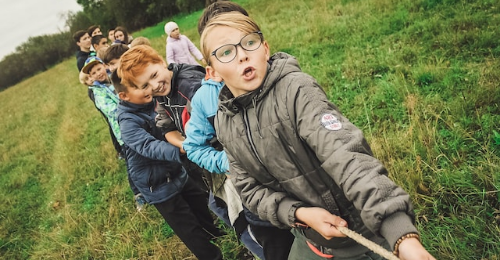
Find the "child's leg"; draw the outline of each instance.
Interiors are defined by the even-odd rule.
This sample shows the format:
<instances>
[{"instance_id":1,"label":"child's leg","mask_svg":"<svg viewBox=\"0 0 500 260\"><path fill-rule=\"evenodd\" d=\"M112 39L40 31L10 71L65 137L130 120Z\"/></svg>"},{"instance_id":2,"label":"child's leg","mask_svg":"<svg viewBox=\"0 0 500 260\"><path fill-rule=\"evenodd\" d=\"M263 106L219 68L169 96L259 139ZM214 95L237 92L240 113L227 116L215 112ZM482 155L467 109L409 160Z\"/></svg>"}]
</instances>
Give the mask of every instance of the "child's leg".
<instances>
[{"instance_id":1,"label":"child's leg","mask_svg":"<svg viewBox=\"0 0 500 260\"><path fill-rule=\"evenodd\" d=\"M229 219L227 207L223 201L217 201L222 199L216 198L212 192L210 191L209 195L208 206L211 211L228 226L232 226Z\"/></svg>"},{"instance_id":2,"label":"child's leg","mask_svg":"<svg viewBox=\"0 0 500 260\"><path fill-rule=\"evenodd\" d=\"M250 224L251 230L255 237L259 243L263 247L264 255L266 259L279 260L287 260L294 240L294 237L290 230L280 229L276 227L264 226L259 226Z\"/></svg>"},{"instance_id":3,"label":"child's leg","mask_svg":"<svg viewBox=\"0 0 500 260\"><path fill-rule=\"evenodd\" d=\"M251 233L248 224L243 213L241 217L245 224L241 224L241 228L233 226L230 222L228 214L228 210L227 206L223 200L217 197L215 197L210 191L209 198L209 206L210 210L222 220L226 225L234 228L240 240L243 244L253 255L257 256L260 260L265 260L262 247L255 239Z\"/></svg>"},{"instance_id":4,"label":"child's leg","mask_svg":"<svg viewBox=\"0 0 500 260\"><path fill-rule=\"evenodd\" d=\"M212 236L207 233L203 228L198 219L194 214L189 204L184 199L182 195L177 195L167 201L154 205L175 233L185 244L192 253L200 260L222 260L222 253L218 247L211 243Z\"/></svg>"},{"instance_id":5,"label":"child's leg","mask_svg":"<svg viewBox=\"0 0 500 260\"><path fill-rule=\"evenodd\" d=\"M254 255L258 257L259 259L264 260L266 259L264 255L263 247L256 241L256 239L253 234L249 225L247 225L247 227L242 233L240 239L247 249L251 251Z\"/></svg>"},{"instance_id":6,"label":"child's leg","mask_svg":"<svg viewBox=\"0 0 500 260\"><path fill-rule=\"evenodd\" d=\"M214 237L219 237L225 235L225 233L214 225L214 219L210 213L208 207L207 193L199 188L195 182L189 178L181 193L182 197L187 203L203 228Z\"/></svg>"}]
</instances>

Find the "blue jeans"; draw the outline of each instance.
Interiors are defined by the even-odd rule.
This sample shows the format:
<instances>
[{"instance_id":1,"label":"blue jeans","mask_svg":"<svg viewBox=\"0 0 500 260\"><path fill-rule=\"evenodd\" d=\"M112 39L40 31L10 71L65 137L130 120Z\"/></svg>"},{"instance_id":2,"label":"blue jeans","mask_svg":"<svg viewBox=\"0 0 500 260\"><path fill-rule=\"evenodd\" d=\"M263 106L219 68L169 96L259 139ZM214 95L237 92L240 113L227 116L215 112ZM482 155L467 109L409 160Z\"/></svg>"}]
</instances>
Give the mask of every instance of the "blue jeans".
<instances>
[{"instance_id":1,"label":"blue jeans","mask_svg":"<svg viewBox=\"0 0 500 260\"><path fill-rule=\"evenodd\" d=\"M240 239L244 246L260 259L265 260L262 246L253 238L252 232L249 226L241 233ZM229 218L227 208L221 207L217 205L216 201L212 192L210 192L208 205L209 209L227 225L232 227Z\"/></svg>"}]
</instances>

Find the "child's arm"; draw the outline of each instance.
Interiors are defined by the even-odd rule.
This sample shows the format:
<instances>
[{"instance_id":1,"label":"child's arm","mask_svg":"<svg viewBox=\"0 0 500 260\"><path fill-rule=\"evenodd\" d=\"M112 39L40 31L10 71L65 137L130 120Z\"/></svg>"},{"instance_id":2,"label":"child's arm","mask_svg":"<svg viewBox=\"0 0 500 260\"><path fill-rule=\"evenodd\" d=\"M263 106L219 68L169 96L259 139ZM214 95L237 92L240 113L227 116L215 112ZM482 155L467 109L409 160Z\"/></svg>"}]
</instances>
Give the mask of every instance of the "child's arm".
<instances>
[{"instance_id":1,"label":"child's arm","mask_svg":"<svg viewBox=\"0 0 500 260\"><path fill-rule=\"evenodd\" d=\"M179 148L181 153L186 153L183 148L182 145L185 139L179 131L171 131L165 134L165 136L167 142Z\"/></svg>"},{"instance_id":2,"label":"child's arm","mask_svg":"<svg viewBox=\"0 0 500 260\"><path fill-rule=\"evenodd\" d=\"M130 116L120 116L119 121L120 129L122 133L122 139L127 146L139 154L145 157L156 160L180 162L179 152L178 148L162 140L157 139L144 129L141 125L138 120L135 120Z\"/></svg>"},{"instance_id":3,"label":"child's arm","mask_svg":"<svg viewBox=\"0 0 500 260\"><path fill-rule=\"evenodd\" d=\"M117 115L116 114L119 101L118 96L111 96L107 90L101 89L97 89L94 91L93 89L95 106L105 115L109 124L110 125L114 135L120 145L124 145L121 137L121 132L118 123Z\"/></svg>"},{"instance_id":4,"label":"child's arm","mask_svg":"<svg viewBox=\"0 0 500 260\"><path fill-rule=\"evenodd\" d=\"M302 140L314 151L324 170L329 176L342 190L347 199L352 202L359 211L364 223L370 230L383 237L393 246L399 238L409 233L419 233L413 223L414 215L412 204L408 194L400 187L387 177L387 171L380 161L373 157L371 150L361 131L344 117L335 106L329 101L321 87L311 78L296 79L294 86L290 87L288 96L296 97L287 102L288 111Z\"/></svg>"},{"instance_id":5,"label":"child's arm","mask_svg":"<svg viewBox=\"0 0 500 260\"><path fill-rule=\"evenodd\" d=\"M199 50L191 41L187 36L184 36L188 43L189 52L199 60L205 65L206 63L201 52Z\"/></svg>"},{"instance_id":6,"label":"child's arm","mask_svg":"<svg viewBox=\"0 0 500 260\"><path fill-rule=\"evenodd\" d=\"M188 159L205 169L211 172L221 174L227 172L229 167L226 152L217 150L209 143L216 134L213 126L209 119L214 117L217 111L218 93L222 83L213 81L203 81L202 85L191 99L191 117L186 126L186 139L182 144L187 153Z\"/></svg>"}]
</instances>

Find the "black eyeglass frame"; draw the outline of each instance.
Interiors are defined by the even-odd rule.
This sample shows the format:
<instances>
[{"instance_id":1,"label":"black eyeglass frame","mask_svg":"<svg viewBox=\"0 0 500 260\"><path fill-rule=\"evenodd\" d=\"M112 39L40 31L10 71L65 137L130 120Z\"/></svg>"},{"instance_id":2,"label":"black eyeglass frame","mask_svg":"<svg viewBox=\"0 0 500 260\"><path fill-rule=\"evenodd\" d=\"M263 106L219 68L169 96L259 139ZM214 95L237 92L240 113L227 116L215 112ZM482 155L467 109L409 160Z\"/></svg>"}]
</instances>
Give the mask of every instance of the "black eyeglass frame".
<instances>
[{"instance_id":1,"label":"black eyeglass frame","mask_svg":"<svg viewBox=\"0 0 500 260\"><path fill-rule=\"evenodd\" d=\"M261 47L263 41L264 41L262 32L260 31L256 31L248 34L241 38L239 43L235 44L226 44L221 46L214 50L211 54L211 56L214 56L219 62L224 63L228 63L232 61L236 58L238 50L237 46L240 46L243 50L248 51L254 51ZM235 48L235 53L234 57L230 60L225 62L220 60L216 55L216 52L220 49L228 45L230 46L234 46ZM241 45L242 40L252 34L258 34L260 38L260 44L255 49L251 50L246 49L246 48Z\"/></svg>"}]
</instances>

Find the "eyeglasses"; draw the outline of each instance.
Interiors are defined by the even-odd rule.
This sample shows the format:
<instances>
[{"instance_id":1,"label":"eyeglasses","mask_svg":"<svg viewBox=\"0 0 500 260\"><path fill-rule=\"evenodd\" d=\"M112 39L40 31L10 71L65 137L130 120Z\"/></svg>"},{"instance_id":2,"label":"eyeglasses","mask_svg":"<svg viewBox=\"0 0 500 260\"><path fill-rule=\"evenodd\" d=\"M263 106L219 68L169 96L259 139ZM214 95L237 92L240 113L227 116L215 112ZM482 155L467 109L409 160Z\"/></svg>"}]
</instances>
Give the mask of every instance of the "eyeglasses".
<instances>
[{"instance_id":1,"label":"eyeglasses","mask_svg":"<svg viewBox=\"0 0 500 260\"><path fill-rule=\"evenodd\" d=\"M248 34L242 38L238 44L227 44L220 47L214 50L211 55L216 57L220 62L224 63L228 63L232 61L236 57L237 53L237 46L240 46L244 50L249 51L253 51L257 49L261 46L263 39L262 32L258 31Z\"/></svg>"}]
</instances>

